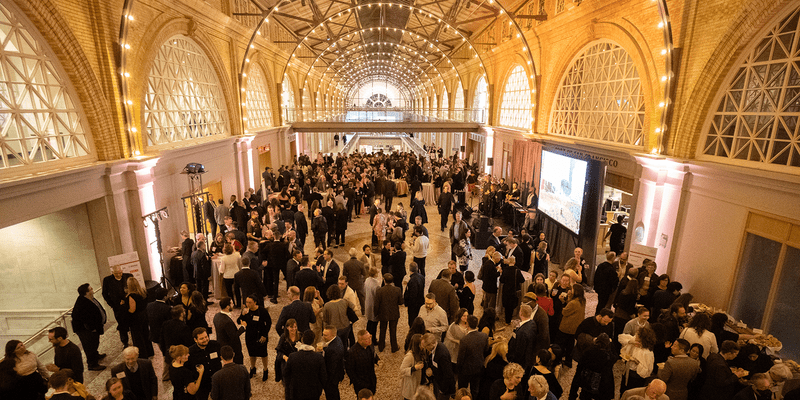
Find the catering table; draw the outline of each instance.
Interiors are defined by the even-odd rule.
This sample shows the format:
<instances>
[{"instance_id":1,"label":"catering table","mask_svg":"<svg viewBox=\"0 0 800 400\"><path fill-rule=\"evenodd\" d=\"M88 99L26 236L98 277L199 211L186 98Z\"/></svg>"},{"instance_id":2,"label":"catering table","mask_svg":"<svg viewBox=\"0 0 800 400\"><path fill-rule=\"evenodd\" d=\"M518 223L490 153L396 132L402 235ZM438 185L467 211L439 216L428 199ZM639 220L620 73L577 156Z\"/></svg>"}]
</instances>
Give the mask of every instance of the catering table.
<instances>
[{"instance_id":1,"label":"catering table","mask_svg":"<svg viewBox=\"0 0 800 400\"><path fill-rule=\"evenodd\" d=\"M407 182L404 180L397 179L393 180L396 184L397 191L396 196L400 197L401 196L405 196L409 194L409 188Z\"/></svg>"},{"instance_id":2,"label":"catering table","mask_svg":"<svg viewBox=\"0 0 800 400\"><path fill-rule=\"evenodd\" d=\"M434 205L436 201L434 193L433 183L422 183L422 192L424 201L426 205Z\"/></svg>"}]
</instances>

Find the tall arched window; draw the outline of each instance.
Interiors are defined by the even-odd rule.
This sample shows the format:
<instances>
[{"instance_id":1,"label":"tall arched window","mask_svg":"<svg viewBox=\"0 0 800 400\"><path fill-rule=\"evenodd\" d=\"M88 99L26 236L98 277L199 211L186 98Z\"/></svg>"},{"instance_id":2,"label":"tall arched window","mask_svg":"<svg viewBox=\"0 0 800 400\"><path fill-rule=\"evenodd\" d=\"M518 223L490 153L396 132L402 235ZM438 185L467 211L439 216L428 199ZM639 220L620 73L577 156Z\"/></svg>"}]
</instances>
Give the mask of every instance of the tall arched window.
<instances>
[{"instance_id":1,"label":"tall arched window","mask_svg":"<svg viewBox=\"0 0 800 400\"><path fill-rule=\"evenodd\" d=\"M147 91L143 102L144 110L144 121L148 146L167 144L217 135L224 135L228 133L226 105L219 81L210 61L199 46L191 39L182 35L176 35L165 42L158 51L148 76Z\"/></svg>"},{"instance_id":2,"label":"tall arched window","mask_svg":"<svg viewBox=\"0 0 800 400\"><path fill-rule=\"evenodd\" d=\"M314 119L314 107L312 98L313 94L307 81L303 92L302 101L303 115L303 121L310 121Z\"/></svg>"},{"instance_id":3,"label":"tall arched window","mask_svg":"<svg viewBox=\"0 0 800 400\"><path fill-rule=\"evenodd\" d=\"M450 115L451 119L458 121L462 121L463 119L464 100L463 89L460 80L459 80L457 88L454 95L454 99L453 110Z\"/></svg>"},{"instance_id":4,"label":"tall arched window","mask_svg":"<svg viewBox=\"0 0 800 400\"><path fill-rule=\"evenodd\" d=\"M52 51L30 22L18 11L0 4L0 169L87 156L92 153L92 145L88 136L85 118L73 89Z\"/></svg>"},{"instance_id":5,"label":"tall arched window","mask_svg":"<svg viewBox=\"0 0 800 400\"><path fill-rule=\"evenodd\" d=\"M531 102L531 89L527 75L523 67L518 65L513 69L506 82L503 93L500 111L499 125L510 127L525 129L531 129L532 125Z\"/></svg>"},{"instance_id":6,"label":"tall arched window","mask_svg":"<svg viewBox=\"0 0 800 400\"><path fill-rule=\"evenodd\" d=\"M295 112L294 91L291 83L289 77L285 74L282 84L282 93L281 97L282 103L282 107L284 110L284 114L285 122L295 122Z\"/></svg>"},{"instance_id":7,"label":"tall arched window","mask_svg":"<svg viewBox=\"0 0 800 400\"><path fill-rule=\"evenodd\" d=\"M702 154L737 160L743 160L796 167L800 166L800 131L798 121L800 113L800 25L800 7L769 29L765 36L757 38L743 57L738 67L733 69L719 97L718 104L705 129L705 138L700 142Z\"/></svg>"},{"instance_id":8,"label":"tall arched window","mask_svg":"<svg viewBox=\"0 0 800 400\"><path fill-rule=\"evenodd\" d=\"M629 54L617 44L607 41L591 43L574 59L562 79L553 104L550 125L550 133L559 135L572 136L636 146L643 146L643 129L645 110L639 75Z\"/></svg>"},{"instance_id":9,"label":"tall arched window","mask_svg":"<svg viewBox=\"0 0 800 400\"><path fill-rule=\"evenodd\" d=\"M486 123L488 116L488 85L484 76L478 79L473 98L472 111L473 115L472 122Z\"/></svg>"},{"instance_id":10,"label":"tall arched window","mask_svg":"<svg viewBox=\"0 0 800 400\"><path fill-rule=\"evenodd\" d=\"M449 102L449 95L445 88L443 88L443 91L441 96L441 100L440 109L441 111L438 116L445 119L449 119L449 109L450 111Z\"/></svg>"},{"instance_id":11,"label":"tall arched window","mask_svg":"<svg viewBox=\"0 0 800 400\"><path fill-rule=\"evenodd\" d=\"M248 75L246 104L247 110L247 125L249 129L253 129L264 128L272 126L271 117L271 109L266 78L260 66L254 65L250 70Z\"/></svg>"}]
</instances>

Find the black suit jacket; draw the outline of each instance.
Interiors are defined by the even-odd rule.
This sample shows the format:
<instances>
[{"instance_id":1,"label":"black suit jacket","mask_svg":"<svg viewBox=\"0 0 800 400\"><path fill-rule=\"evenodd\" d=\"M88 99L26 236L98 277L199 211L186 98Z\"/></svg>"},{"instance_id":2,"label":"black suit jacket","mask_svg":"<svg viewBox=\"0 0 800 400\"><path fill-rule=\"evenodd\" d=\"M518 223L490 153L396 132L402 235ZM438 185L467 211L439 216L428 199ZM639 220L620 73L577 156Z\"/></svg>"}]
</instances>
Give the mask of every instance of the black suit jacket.
<instances>
[{"instance_id":1,"label":"black suit jacket","mask_svg":"<svg viewBox=\"0 0 800 400\"><path fill-rule=\"evenodd\" d=\"M343 342L337 335L324 349L324 356L328 381L328 382L337 383L342 381L345 373L344 366L344 360L346 353Z\"/></svg>"},{"instance_id":2,"label":"black suit jacket","mask_svg":"<svg viewBox=\"0 0 800 400\"><path fill-rule=\"evenodd\" d=\"M233 363L228 363L212 376L212 389L210 394L211 400L246 400L251 398L251 385L248 371L241 365Z\"/></svg>"},{"instance_id":3,"label":"black suit jacket","mask_svg":"<svg viewBox=\"0 0 800 400\"><path fill-rule=\"evenodd\" d=\"M397 187L395 182L389 179L386 179L384 183L384 196L388 198L392 198L396 196L397 194Z\"/></svg>"},{"instance_id":4,"label":"black suit jacket","mask_svg":"<svg viewBox=\"0 0 800 400\"><path fill-rule=\"evenodd\" d=\"M242 299L245 299L249 295L254 294L262 300L266 293L260 274L251 268L243 268L234 275L234 292L241 290Z\"/></svg>"},{"instance_id":5,"label":"black suit jacket","mask_svg":"<svg viewBox=\"0 0 800 400\"><path fill-rule=\"evenodd\" d=\"M523 251L519 245L517 245L510 255L511 256L515 257L515 265L518 269L527 271L530 267L523 265L524 257ZM508 258L508 255L509 249L504 249L503 257Z\"/></svg>"},{"instance_id":6,"label":"black suit jacket","mask_svg":"<svg viewBox=\"0 0 800 400\"><path fill-rule=\"evenodd\" d=\"M145 399L149 400L158 396L158 382L151 361L144 359L139 359L137 360L141 383L141 389L145 395ZM134 391L131 387L127 376L130 372L124 362L111 368L111 376L119 378L122 382L125 389Z\"/></svg>"},{"instance_id":7,"label":"black suit jacket","mask_svg":"<svg viewBox=\"0 0 800 400\"><path fill-rule=\"evenodd\" d=\"M329 266L326 274L322 277L324 281L322 289L326 290L332 285L338 285L338 278L340 275L340 268L337 262L332 259ZM325 273L325 262L323 262L319 273L321 274ZM321 289L321 293L324 299L325 298L325 294Z\"/></svg>"},{"instance_id":8,"label":"black suit jacket","mask_svg":"<svg viewBox=\"0 0 800 400\"><path fill-rule=\"evenodd\" d=\"M314 314L313 309L310 303L306 303L300 300L295 300L283 308L275 326L276 331L279 335L283 334L285 324L288 319L295 319L297 323L298 332L304 332L309 329L309 323L316 323L316 317Z\"/></svg>"},{"instance_id":9,"label":"black suit jacket","mask_svg":"<svg viewBox=\"0 0 800 400\"><path fill-rule=\"evenodd\" d=\"M424 293L425 279L419 272L411 274L404 295L404 303L409 310L418 309L424 304L424 299L425 291Z\"/></svg>"},{"instance_id":10,"label":"black suit jacket","mask_svg":"<svg viewBox=\"0 0 800 400\"><path fill-rule=\"evenodd\" d=\"M403 300L402 289L392 284L387 284L377 290L374 307L379 321L387 321L398 320L400 316L399 306L403 304Z\"/></svg>"},{"instance_id":11,"label":"black suit jacket","mask_svg":"<svg viewBox=\"0 0 800 400\"><path fill-rule=\"evenodd\" d=\"M234 360L237 364L241 364L243 361L242 346L239 336L244 332L244 328L237 329L236 325L232 318L220 312L215 315L213 319L214 326L217 336L217 340L220 344L222 346L228 345L232 347L235 353Z\"/></svg>"},{"instance_id":12,"label":"black suit jacket","mask_svg":"<svg viewBox=\"0 0 800 400\"><path fill-rule=\"evenodd\" d=\"M162 325L167 321L171 319L171 307L163 301L155 301L148 304L146 310L148 316L150 341L156 343L161 344L162 336ZM166 351L169 349L163 349Z\"/></svg>"},{"instance_id":13,"label":"black suit jacket","mask_svg":"<svg viewBox=\"0 0 800 400\"><path fill-rule=\"evenodd\" d=\"M98 308L99 302L96 304L91 300L83 296L78 296L74 305L72 316L72 323L73 331L78 332L86 331L97 332L98 335L104 333L104 323L103 312Z\"/></svg>"},{"instance_id":14,"label":"black suit jacket","mask_svg":"<svg viewBox=\"0 0 800 400\"><path fill-rule=\"evenodd\" d=\"M515 362L527 369L535 364L535 357L536 355L534 351L535 347L537 330L536 323L531 319L516 329L509 342L508 347L508 356L509 362Z\"/></svg>"},{"instance_id":15,"label":"black suit jacket","mask_svg":"<svg viewBox=\"0 0 800 400\"><path fill-rule=\"evenodd\" d=\"M305 239L308 233L308 225L305 214L299 211L294 214L294 221L295 229L297 233L297 239Z\"/></svg>"},{"instance_id":16,"label":"black suit jacket","mask_svg":"<svg viewBox=\"0 0 800 400\"><path fill-rule=\"evenodd\" d=\"M430 357L426 358L426 367L431 368L433 373L431 380L434 386L441 394L455 394L455 379L452 367L451 355L446 347L442 343L438 343L433 353Z\"/></svg>"},{"instance_id":17,"label":"black suit jacket","mask_svg":"<svg viewBox=\"0 0 800 400\"><path fill-rule=\"evenodd\" d=\"M120 300L125 300L127 296L125 290L127 286L127 279L133 276L128 273L123 273L121 280L117 281L113 275L108 276L103 279L102 288L102 296L106 302L115 312L115 313L122 309L127 309L127 307L120 304Z\"/></svg>"},{"instance_id":18,"label":"black suit jacket","mask_svg":"<svg viewBox=\"0 0 800 400\"><path fill-rule=\"evenodd\" d=\"M302 350L290 354L284 368L283 375L283 380L286 387L285 391L287 400L294 400L317 399L321 396L324 386L327 380L326 363L322 355L310 350Z\"/></svg>"},{"instance_id":19,"label":"black suit jacket","mask_svg":"<svg viewBox=\"0 0 800 400\"><path fill-rule=\"evenodd\" d=\"M192 337L191 330L184 321L169 319L162 324L162 347L165 351L169 351L170 346L181 344L188 347L192 346L194 342Z\"/></svg>"},{"instance_id":20,"label":"black suit jacket","mask_svg":"<svg viewBox=\"0 0 800 400\"><path fill-rule=\"evenodd\" d=\"M461 339L457 358L459 367L460 374L471 375L480 374L483 369L485 356L489 348L488 341L488 335L480 331L476 330L467 334Z\"/></svg>"},{"instance_id":21,"label":"black suit jacket","mask_svg":"<svg viewBox=\"0 0 800 400\"><path fill-rule=\"evenodd\" d=\"M305 290L308 286L312 286L318 289L322 288L324 281L320 275L312 268L302 268L296 272L294 276L294 284L299 288L301 296Z\"/></svg>"}]
</instances>

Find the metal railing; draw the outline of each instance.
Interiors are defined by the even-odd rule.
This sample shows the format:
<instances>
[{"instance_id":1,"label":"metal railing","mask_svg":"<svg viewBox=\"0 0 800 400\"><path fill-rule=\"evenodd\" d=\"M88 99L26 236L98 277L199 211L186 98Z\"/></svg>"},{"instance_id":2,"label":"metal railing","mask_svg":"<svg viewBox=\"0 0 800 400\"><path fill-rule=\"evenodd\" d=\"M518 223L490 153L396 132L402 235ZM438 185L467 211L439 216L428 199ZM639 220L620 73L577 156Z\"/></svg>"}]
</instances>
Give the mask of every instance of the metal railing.
<instances>
[{"instance_id":1,"label":"metal railing","mask_svg":"<svg viewBox=\"0 0 800 400\"><path fill-rule=\"evenodd\" d=\"M283 108L282 113L284 123L307 122L451 122L486 123L486 109L460 109L431 111L413 108L375 108L353 107L342 110L328 110Z\"/></svg>"}]
</instances>

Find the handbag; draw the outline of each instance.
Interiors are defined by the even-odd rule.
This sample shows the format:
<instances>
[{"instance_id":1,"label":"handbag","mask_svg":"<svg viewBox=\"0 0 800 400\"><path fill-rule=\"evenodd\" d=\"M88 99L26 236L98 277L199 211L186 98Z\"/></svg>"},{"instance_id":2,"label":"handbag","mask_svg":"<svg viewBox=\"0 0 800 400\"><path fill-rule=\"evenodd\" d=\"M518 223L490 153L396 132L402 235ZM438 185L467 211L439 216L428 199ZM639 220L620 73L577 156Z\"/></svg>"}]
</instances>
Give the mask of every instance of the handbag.
<instances>
[{"instance_id":1,"label":"handbag","mask_svg":"<svg viewBox=\"0 0 800 400\"><path fill-rule=\"evenodd\" d=\"M458 257L460 257L464 255L466 251L464 247L459 244L461 243L456 243L453 248L453 250L454 254Z\"/></svg>"},{"instance_id":2,"label":"handbag","mask_svg":"<svg viewBox=\"0 0 800 400\"><path fill-rule=\"evenodd\" d=\"M354 323L358 321L359 319L352 307L351 309L348 305L346 313L349 321L352 323Z\"/></svg>"}]
</instances>

